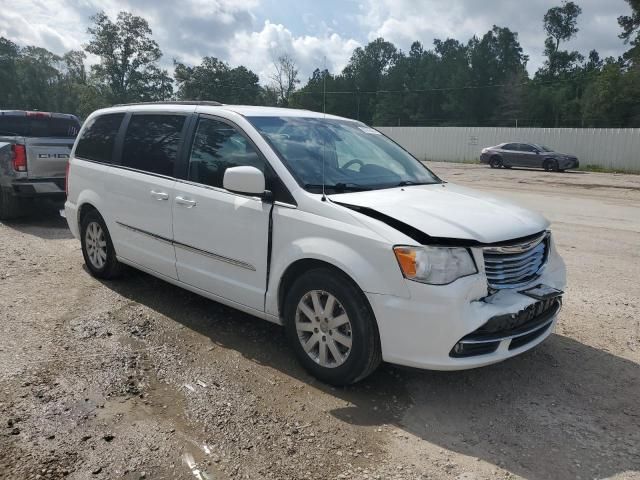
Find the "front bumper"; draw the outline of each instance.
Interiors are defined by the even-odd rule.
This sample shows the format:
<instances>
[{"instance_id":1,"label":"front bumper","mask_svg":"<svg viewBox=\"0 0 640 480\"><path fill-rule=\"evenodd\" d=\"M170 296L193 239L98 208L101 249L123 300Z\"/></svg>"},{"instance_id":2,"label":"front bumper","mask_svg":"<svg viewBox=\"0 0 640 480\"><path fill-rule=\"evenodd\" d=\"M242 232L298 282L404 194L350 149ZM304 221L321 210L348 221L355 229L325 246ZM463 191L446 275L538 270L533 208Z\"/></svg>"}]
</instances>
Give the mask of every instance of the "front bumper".
<instances>
[{"instance_id":1,"label":"front bumper","mask_svg":"<svg viewBox=\"0 0 640 480\"><path fill-rule=\"evenodd\" d=\"M570 169L575 169L579 168L579 160L576 158L567 158L559 160L559 168L563 170Z\"/></svg>"},{"instance_id":2,"label":"front bumper","mask_svg":"<svg viewBox=\"0 0 640 480\"><path fill-rule=\"evenodd\" d=\"M506 332L502 336L498 332L491 340L496 343L489 349L474 355L455 357L453 348L464 339L473 339L473 335L493 318L518 313L537 303L534 299L518 292L529 287L524 286L516 290L504 289L489 296L486 277L482 271L475 275L459 279L450 285L435 286L406 281L410 291L410 299L388 295L366 294L376 317L380 334L383 358L387 362L413 367L437 370L460 370L474 368L496 363L529 350L544 341L554 330L559 309L548 311L548 317L541 323L539 329L532 328ZM532 281L530 285L544 284L561 290L565 288L566 273L564 263L552 247L548 261L538 278ZM483 265L480 251L474 251L477 265Z\"/></svg>"}]
</instances>

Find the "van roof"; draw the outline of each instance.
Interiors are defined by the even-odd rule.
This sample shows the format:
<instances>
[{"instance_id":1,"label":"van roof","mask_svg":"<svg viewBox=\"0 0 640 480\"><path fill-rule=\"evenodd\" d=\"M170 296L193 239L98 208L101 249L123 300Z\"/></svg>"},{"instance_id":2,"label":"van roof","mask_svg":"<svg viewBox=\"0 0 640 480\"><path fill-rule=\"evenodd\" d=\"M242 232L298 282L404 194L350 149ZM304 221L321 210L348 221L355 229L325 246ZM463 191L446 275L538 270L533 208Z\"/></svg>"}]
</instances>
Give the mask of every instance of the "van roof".
<instances>
[{"instance_id":1,"label":"van roof","mask_svg":"<svg viewBox=\"0 0 640 480\"><path fill-rule=\"evenodd\" d=\"M353 120L341 117L308 110L288 108L256 106L246 105L230 105L209 101L168 101L164 102L149 102L122 104L99 110L100 113L131 111L155 111L159 110L182 111L193 111L194 105L201 114L207 112L214 113L217 111L230 111L243 116L253 117L257 116L323 118Z\"/></svg>"}]
</instances>

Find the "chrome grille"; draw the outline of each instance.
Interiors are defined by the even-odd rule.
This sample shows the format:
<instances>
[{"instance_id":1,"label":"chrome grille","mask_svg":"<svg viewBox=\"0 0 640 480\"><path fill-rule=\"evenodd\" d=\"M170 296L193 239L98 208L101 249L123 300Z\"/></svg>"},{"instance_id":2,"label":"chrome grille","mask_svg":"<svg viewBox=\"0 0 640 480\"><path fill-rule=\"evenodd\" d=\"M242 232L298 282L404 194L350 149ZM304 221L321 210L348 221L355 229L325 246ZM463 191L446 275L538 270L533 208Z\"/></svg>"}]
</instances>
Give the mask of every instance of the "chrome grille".
<instances>
[{"instance_id":1,"label":"chrome grille","mask_svg":"<svg viewBox=\"0 0 640 480\"><path fill-rule=\"evenodd\" d=\"M523 242L512 244L488 247L483 248L486 275L490 287L496 289L517 288L527 284L539 276L540 271L546 262L548 254L549 232L544 232L534 238Z\"/></svg>"}]
</instances>

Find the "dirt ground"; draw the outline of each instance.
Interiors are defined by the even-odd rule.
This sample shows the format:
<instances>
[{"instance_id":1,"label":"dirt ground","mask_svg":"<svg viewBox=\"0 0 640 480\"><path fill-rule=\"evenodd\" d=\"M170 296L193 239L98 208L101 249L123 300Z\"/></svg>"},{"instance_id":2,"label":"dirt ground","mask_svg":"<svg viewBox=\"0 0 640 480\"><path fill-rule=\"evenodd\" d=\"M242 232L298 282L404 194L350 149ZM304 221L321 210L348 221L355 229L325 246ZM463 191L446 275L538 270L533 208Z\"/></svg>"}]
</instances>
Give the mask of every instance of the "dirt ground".
<instances>
[{"instance_id":1,"label":"dirt ground","mask_svg":"<svg viewBox=\"0 0 640 480\"><path fill-rule=\"evenodd\" d=\"M569 284L556 333L536 349L502 364L465 372L415 371L384 365L372 377L353 387L338 389L321 384L303 371L287 346L280 327L255 319L133 270L117 282L101 282L91 278L83 266L79 242L73 239L54 209L44 209L33 218L0 225L0 479L141 479L428 479L484 479L521 477L535 479L640 478L640 176L591 173L550 173L522 170L492 170L480 165L429 164L444 179L506 197L543 212L553 223L554 235L568 266Z\"/></svg>"}]
</instances>

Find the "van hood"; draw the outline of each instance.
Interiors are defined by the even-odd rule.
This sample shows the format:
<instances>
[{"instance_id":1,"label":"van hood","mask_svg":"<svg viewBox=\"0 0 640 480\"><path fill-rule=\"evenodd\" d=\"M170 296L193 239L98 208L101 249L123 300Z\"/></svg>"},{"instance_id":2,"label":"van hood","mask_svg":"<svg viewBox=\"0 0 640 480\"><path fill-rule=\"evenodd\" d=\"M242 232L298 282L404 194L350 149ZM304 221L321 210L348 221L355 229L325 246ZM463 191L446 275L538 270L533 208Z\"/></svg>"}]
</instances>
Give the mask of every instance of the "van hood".
<instances>
[{"instance_id":1,"label":"van hood","mask_svg":"<svg viewBox=\"0 0 640 480\"><path fill-rule=\"evenodd\" d=\"M487 244L501 242L536 234L548 228L549 222L541 215L518 206L506 200L497 198L487 194L449 183L411 186L390 189L330 195L330 200L344 206L359 209L364 214L370 213L374 217L401 231L403 225L427 235L439 239L457 239Z\"/></svg>"}]
</instances>

